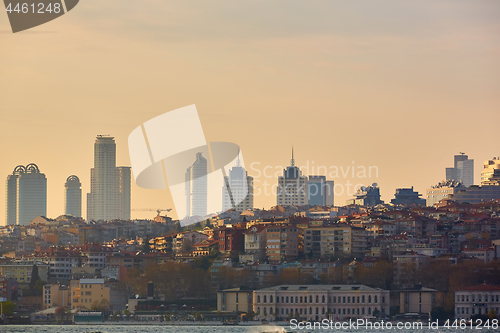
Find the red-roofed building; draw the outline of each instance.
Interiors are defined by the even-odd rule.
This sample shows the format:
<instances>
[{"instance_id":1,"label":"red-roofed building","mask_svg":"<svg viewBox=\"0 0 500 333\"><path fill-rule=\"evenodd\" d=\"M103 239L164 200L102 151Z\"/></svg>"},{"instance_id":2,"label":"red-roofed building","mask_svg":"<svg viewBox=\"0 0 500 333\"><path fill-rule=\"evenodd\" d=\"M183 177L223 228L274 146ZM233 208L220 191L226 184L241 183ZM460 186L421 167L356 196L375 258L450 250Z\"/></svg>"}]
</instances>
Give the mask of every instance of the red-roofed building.
<instances>
[{"instance_id":1,"label":"red-roofed building","mask_svg":"<svg viewBox=\"0 0 500 333\"><path fill-rule=\"evenodd\" d=\"M469 319L474 315L487 315L489 311L493 310L497 315L500 311L500 286L484 284L463 288L455 292L455 319Z\"/></svg>"}]
</instances>

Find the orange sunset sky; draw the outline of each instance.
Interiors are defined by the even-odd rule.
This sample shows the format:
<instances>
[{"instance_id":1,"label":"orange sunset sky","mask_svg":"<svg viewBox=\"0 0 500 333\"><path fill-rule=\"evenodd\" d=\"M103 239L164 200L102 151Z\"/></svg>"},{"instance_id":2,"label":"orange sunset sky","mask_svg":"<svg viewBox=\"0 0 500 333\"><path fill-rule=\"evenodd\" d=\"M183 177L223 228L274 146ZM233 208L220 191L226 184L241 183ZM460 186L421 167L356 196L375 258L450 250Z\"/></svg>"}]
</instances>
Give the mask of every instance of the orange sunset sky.
<instances>
[{"instance_id":1,"label":"orange sunset sky","mask_svg":"<svg viewBox=\"0 0 500 333\"><path fill-rule=\"evenodd\" d=\"M228 141L240 144L247 168L253 162L272 167L288 165L292 144L298 166L308 163L323 166L378 166L378 177L359 179L350 176L334 178L337 183L379 183L383 200L390 201L396 188L414 186L420 193L445 177L445 167L453 167L453 155L463 151L475 160L475 182L479 183L483 160L500 155L498 139L500 115L500 1L365 1L301 0L252 1L82 0L71 12L51 22L20 33L12 34L6 12L0 13L0 176L4 181L18 164L36 163L48 179L48 216L54 218L64 213L64 181L73 173L81 179L84 218L86 214L86 194L90 189L90 169L93 165L93 143L97 134L111 134L117 141L117 165L130 165L127 143L128 133L144 122L162 113L196 103L207 141ZM142 189L132 184L132 208L169 208L173 205L168 191ZM255 207L268 208L277 203L274 195L255 197ZM0 196L0 226L5 222L5 193L2 189ZM152 218L157 212L133 212L132 218ZM346 193L336 196L336 205L343 205L350 196ZM267 179L258 177L255 184ZM277 184L274 177L267 182Z\"/></svg>"}]
</instances>

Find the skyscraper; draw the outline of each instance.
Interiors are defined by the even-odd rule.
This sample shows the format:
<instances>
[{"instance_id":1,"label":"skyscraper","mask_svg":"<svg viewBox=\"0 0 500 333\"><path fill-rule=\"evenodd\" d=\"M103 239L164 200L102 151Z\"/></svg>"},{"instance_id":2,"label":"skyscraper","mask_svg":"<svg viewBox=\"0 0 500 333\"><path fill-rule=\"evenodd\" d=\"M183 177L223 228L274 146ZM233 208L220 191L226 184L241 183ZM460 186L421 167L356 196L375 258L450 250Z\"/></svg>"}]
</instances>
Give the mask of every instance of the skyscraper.
<instances>
[{"instance_id":1,"label":"skyscraper","mask_svg":"<svg viewBox=\"0 0 500 333\"><path fill-rule=\"evenodd\" d=\"M113 137L98 135L94 144L94 168L91 169L91 192L87 194L87 220L99 220L130 219L130 209L126 209L130 206L130 169L127 167L116 168L116 145Z\"/></svg>"},{"instance_id":2,"label":"skyscraper","mask_svg":"<svg viewBox=\"0 0 500 333\"><path fill-rule=\"evenodd\" d=\"M71 215L77 217L82 217L81 212L81 184L79 179L76 175L72 175L67 178L65 185L65 215Z\"/></svg>"},{"instance_id":3,"label":"skyscraper","mask_svg":"<svg viewBox=\"0 0 500 333\"><path fill-rule=\"evenodd\" d=\"M303 176L299 168L295 166L295 162L292 147L292 152L291 165L283 170L283 176L278 177L277 204L286 206L290 205L301 206L308 204L308 192L307 177Z\"/></svg>"},{"instance_id":4,"label":"skyscraper","mask_svg":"<svg viewBox=\"0 0 500 333\"><path fill-rule=\"evenodd\" d=\"M121 167L117 167L119 187L119 192L120 218L126 220L130 220L131 204L131 168L122 166Z\"/></svg>"},{"instance_id":5,"label":"skyscraper","mask_svg":"<svg viewBox=\"0 0 500 333\"><path fill-rule=\"evenodd\" d=\"M186 217L197 216L203 216L207 215L207 160L203 157L201 151L196 154L196 160L187 170L185 176L185 184L187 204L186 207Z\"/></svg>"},{"instance_id":6,"label":"skyscraper","mask_svg":"<svg viewBox=\"0 0 500 333\"><path fill-rule=\"evenodd\" d=\"M13 174L7 177L6 188L6 219L7 224L15 224L24 226L30 224L33 219L39 216L46 216L47 196L47 180L44 174L40 172L39 167L35 164L31 163L25 167L20 165L15 168Z\"/></svg>"},{"instance_id":7,"label":"skyscraper","mask_svg":"<svg viewBox=\"0 0 500 333\"><path fill-rule=\"evenodd\" d=\"M239 158L238 156L237 165L229 170L229 176L224 176L223 197L223 212L232 209L236 211L242 212L253 208L253 177L247 175L245 168L241 167Z\"/></svg>"},{"instance_id":8,"label":"skyscraper","mask_svg":"<svg viewBox=\"0 0 500 333\"><path fill-rule=\"evenodd\" d=\"M468 159L468 156L461 152L460 155L454 155L454 168L446 168L446 180L450 180L461 181L465 187L470 186L474 184L474 159Z\"/></svg>"},{"instance_id":9,"label":"skyscraper","mask_svg":"<svg viewBox=\"0 0 500 333\"><path fill-rule=\"evenodd\" d=\"M327 181L326 176L310 175L308 182L308 204L315 206L334 206L334 181Z\"/></svg>"}]
</instances>

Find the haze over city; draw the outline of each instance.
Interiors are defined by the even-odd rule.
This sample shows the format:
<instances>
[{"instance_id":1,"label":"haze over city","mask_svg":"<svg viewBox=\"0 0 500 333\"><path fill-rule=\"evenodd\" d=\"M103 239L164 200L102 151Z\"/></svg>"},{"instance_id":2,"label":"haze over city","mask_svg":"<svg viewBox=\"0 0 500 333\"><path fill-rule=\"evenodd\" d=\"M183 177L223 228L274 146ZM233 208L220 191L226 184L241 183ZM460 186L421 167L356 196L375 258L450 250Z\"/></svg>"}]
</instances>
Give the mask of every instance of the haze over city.
<instances>
[{"instance_id":1,"label":"haze over city","mask_svg":"<svg viewBox=\"0 0 500 333\"><path fill-rule=\"evenodd\" d=\"M69 14L34 31L8 34L7 16L0 15L2 51L0 55L0 107L1 117L0 146L4 157L0 166L0 176L4 179L20 164L36 163L48 180L48 217L64 214L64 182L69 175L78 175L82 184L83 212L86 206L85 196L90 190L90 169L93 165L93 144L97 134L111 134L117 142L117 165L130 166L127 143L128 134L143 122L168 111L195 103L208 141L231 141L241 146L249 175L256 176L250 165L275 168L289 165L292 144L297 166L311 164L328 167L377 166L378 176L360 180L350 176L333 179L336 183L379 183L383 201L389 201L397 188L413 186L420 193L445 178L445 168L453 165L453 155L464 152L475 160L475 181L478 185L483 161L500 155L495 135L500 118L499 106L500 4L494 1L475 3L456 1L433 3L403 3L394 1L354 3L284 1L268 2L213 1L209 3L151 1L140 6L132 2L86 0ZM132 182L132 208L172 208L172 202L168 190L143 190ZM276 195L255 196L255 208L276 206ZM5 194L3 190L0 199L0 225L5 221ZM133 212L132 218L152 218L156 212ZM350 195L335 196L335 205L344 205ZM277 178L265 179L259 181L277 182Z\"/></svg>"}]
</instances>

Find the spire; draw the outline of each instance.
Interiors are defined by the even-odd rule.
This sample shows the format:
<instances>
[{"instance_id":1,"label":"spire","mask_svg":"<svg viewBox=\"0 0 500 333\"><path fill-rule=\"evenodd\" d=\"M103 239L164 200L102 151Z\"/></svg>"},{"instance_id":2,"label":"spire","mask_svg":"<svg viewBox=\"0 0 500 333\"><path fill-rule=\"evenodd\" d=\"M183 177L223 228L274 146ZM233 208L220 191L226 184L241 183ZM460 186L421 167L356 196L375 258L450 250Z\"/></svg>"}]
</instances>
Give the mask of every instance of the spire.
<instances>
[{"instance_id":1,"label":"spire","mask_svg":"<svg viewBox=\"0 0 500 333\"><path fill-rule=\"evenodd\" d=\"M241 166L240 161L240 149L238 146L237 164L236 166L239 167Z\"/></svg>"},{"instance_id":2,"label":"spire","mask_svg":"<svg viewBox=\"0 0 500 333\"><path fill-rule=\"evenodd\" d=\"M291 166L295 166L294 153L293 148L293 144L292 146L292 155L291 162Z\"/></svg>"}]
</instances>

